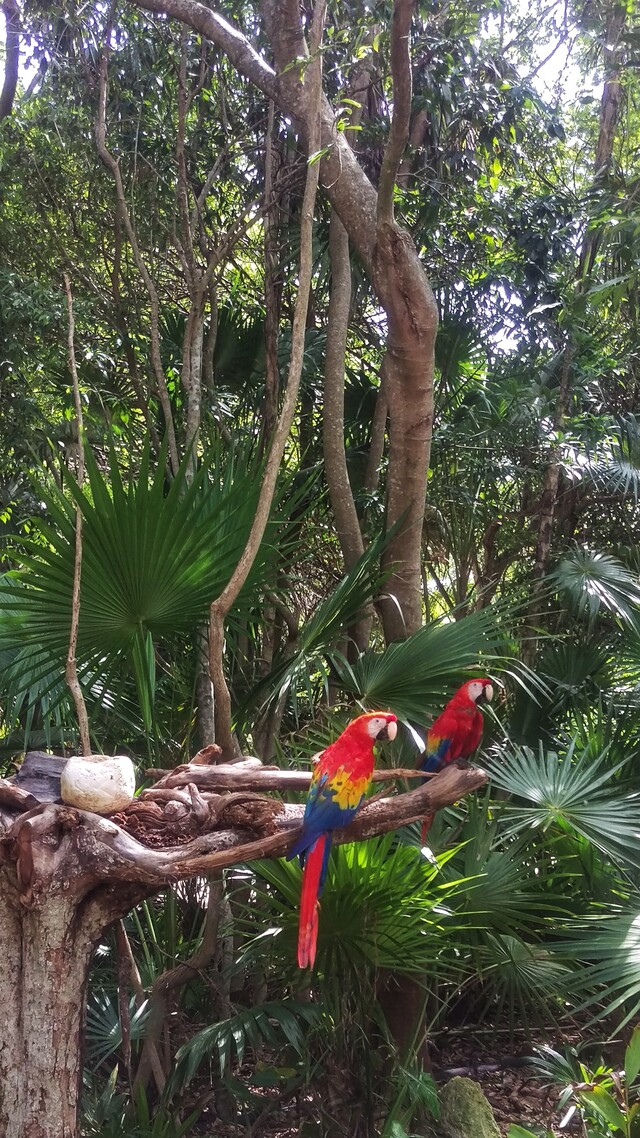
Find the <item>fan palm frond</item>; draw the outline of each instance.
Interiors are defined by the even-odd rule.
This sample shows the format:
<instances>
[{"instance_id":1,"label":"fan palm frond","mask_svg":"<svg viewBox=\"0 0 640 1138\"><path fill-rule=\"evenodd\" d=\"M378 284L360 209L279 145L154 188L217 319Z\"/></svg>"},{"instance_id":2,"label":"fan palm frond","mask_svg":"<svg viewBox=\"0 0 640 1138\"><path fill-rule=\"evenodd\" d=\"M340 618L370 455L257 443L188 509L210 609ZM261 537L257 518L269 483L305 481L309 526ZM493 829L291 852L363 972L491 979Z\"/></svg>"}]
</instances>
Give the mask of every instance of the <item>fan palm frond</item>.
<instances>
[{"instance_id":1,"label":"fan palm frond","mask_svg":"<svg viewBox=\"0 0 640 1138\"><path fill-rule=\"evenodd\" d=\"M186 459L170 486L166 486L162 454L155 472L151 471L149 446L145 447L139 469L132 470L125 486L114 455L106 479L89 451L87 455L88 484L81 490L71 475L67 478L71 501L55 488L44 494L50 523L37 522L37 536L16 553L24 567L20 575L7 575L0 583L0 650L16 652L8 673L15 697L38 684L41 692L59 689L69 640L75 540L75 507L81 509L83 521L83 556L77 654L80 678L86 683L89 674L106 673L114 660L127 661L136 678L140 701L148 724L154 689L154 642L193 629L206 615L209 603L227 583L243 548L253 517L258 488L255 468L235 459L204 462L190 481ZM249 593L265 562L267 543L246 587Z\"/></svg>"},{"instance_id":2,"label":"fan palm frond","mask_svg":"<svg viewBox=\"0 0 640 1138\"><path fill-rule=\"evenodd\" d=\"M453 851L440 855L435 864L421 856L418 850L402 844L391 834L378 839L338 847L332 852L323 899L317 953L318 971L327 978L351 975L357 985L363 984L363 977L379 968L408 973L424 971L427 961L434 960L441 946L441 927L451 912L447 899L461 884L451 877L446 881L440 877L440 869L452 855ZM264 936L269 938L275 951L293 966L297 935L301 872L297 862L280 861L256 863L253 867L268 888L264 893L264 903L271 916L269 932L247 947L247 955L264 952Z\"/></svg>"},{"instance_id":3,"label":"fan palm frond","mask_svg":"<svg viewBox=\"0 0 640 1138\"><path fill-rule=\"evenodd\" d=\"M623 864L640 865L640 793L627 793L617 777L625 762L611 767L606 752L595 757L589 750L577 753L573 740L564 753L546 750L541 743L537 754L527 747L516 747L510 752L499 750L482 760L493 786L510 794L512 799L505 807L505 817L508 821L507 831L515 835L527 830L568 834L592 844L604 854Z\"/></svg>"},{"instance_id":4,"label":"fan palm frond","mask_svg":"<svg viewBox=\"0 0 640 1138\"><path fill-rule=\"evenodd\" d=\"M357 698L368 708L390 707L401 717L421 723L427 722L437 714L458 684L468 678L472 668L477 672L479 659L484 659L483 670L505 659L496 651L502 640L495 613L489 608L454 621L442 620L426 625L405 640L391 644L383 653L368 652L350 667L336 655L331 658L342 688Z\"/></svg>"},{"instance_id":5,"label":"fan palm frond","mask_svg":"<svg viewBox=\"0 0 640 1138\"><path fill-rule=\"evenodd\" d=\"M572 989L579 999L584 998L578 1009L593 1008L594 1019L616 1017L615 1030L618 1031L640 1012L640 898L634 897L626 908L605 915L587 916L574 926L574 936L556 946L557 953L572 961L583 961L583 967L575 973ZM619 1014L623 1017L621 1023L616 1019Z\"/></svg>"},{"instance_id":6,"label":"fan palm frond","mask_svg":"<svg viewBox=\"0 0 640 1138\"><path fill-rule=\"evenodd\" d=\"M606 449L601 448L600 457L591 465L595 478L611 492L625 496L632 496L637 503L640 493L640 425L635 415L629 414L620 419L614 426Z\"/></svg>"},{"instance_id":7,"label":"fan palm frond","mask_svg":"<svg viewBox=\"0 0 640 1138\"><path fill-rule=\"evenodd\" d=\"M576 611L585 615L591 628L599 615L606 614L622 624L635 628L640 627L640 584L636 576L621 562L607 553L577 549L563 558L552 576L558 590L566 595Z\"/></svg>"}]
</instances>

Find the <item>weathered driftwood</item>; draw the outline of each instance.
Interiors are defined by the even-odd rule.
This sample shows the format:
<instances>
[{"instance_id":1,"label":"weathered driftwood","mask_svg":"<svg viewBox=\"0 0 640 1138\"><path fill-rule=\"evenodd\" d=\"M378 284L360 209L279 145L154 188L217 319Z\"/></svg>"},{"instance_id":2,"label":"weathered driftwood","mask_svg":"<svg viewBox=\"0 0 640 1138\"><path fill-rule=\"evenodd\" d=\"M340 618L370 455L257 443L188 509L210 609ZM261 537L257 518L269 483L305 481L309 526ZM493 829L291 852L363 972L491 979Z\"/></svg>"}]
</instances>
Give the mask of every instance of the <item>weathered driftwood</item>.
<instances>
[{"instance_id":1,"label":"weathered driftwood","mask_svg":"<svg viewBox=\"0 0 640 1138\"><path fill-rule=\"evenodd\" d=\"M22 905L36 905L39 898L57 891L84 891L117 882L142 885L157 889L170 882L262 857L282 856L292 844L302 820L304 804L287 804L256 794L240 793L206 796L199 791L214 768L189 768L193 781L187 784L190 808L185 801L181 802L187 814L178 813L177 820L183 830L186 816L194 815L201 826L197 836L176 848L154 849L134 838L113 820L53 803L40 804L19 814L0 839L0 866L15 867ZM418 820L484 784L486 777L482 770L452 767L407 793L380 798L364 804L349 828L335 832L334 843L361 840ZM144 803L152 827L154 814L166 812L174 800L152 812L152 803ZM143 805L136 803L114 817L124 821ZM247 776L240 770L237 781L243 786ZM262 782L254 770L251 785Z\"/></svg>"},{"instance_id":2,"label":"weathered driftwood","mask_svg":"<svg viewBox=\"0 0 640 1138\"><path fill-rule=\"evenodd\" d=\"M67 762L67 758L49 754L45 752L33 751L26 754L25 758L14 779L10 780L35 797L39 802L54 801L60 797L60 775Z\"/></svg>"},{"instance_id":3,"label":"weathered driftwood","mask_svg":"<svg viewBox=\"0 0 640 1138\"><path fill-rule=\"evenodd\" d=\"M168 771L149 767L144 773L150 778L158 778L157 788L183 787L196 780L200 789L219 790L223 789L272 791L277 790L306 790L309 786L313 770L285 770L275 767L263 767L258 760L253 759L242 763L226 764L195 768L193 763L183 765ZM384 782L404 780L430 779L434 776L414 769L394 768L389 770L376 770L373 776L373 782ZM148 794L148 790L141 793Z\"/></svg>"},{"instance_id":4,"label":"weathered driftwood","mask_svg":"<svg viewBox=\"0 0 640 1138\"><path fill-rule=\"evenodd\" d=\"M237 863L286 854L300 829L304 804L288 804L255 791L269 785L278 790L291 789L291 774L301 791L307 788L311 772L274 772L240 762L229 769L196 764L162 778L161 783L114 817L106 818L49 801L41 802L15 782L0 781L0 994L3 1010L3 1029L0 1035L0 1138L76 1138L84 995L92 950L105 929L141 900L169 883L200 874L207 875ZM377 796L365 804L349 827L334 834L335 843L365 839L419 819L482 786L487 778L482 770L451 768L405 794Z\"/></svg>"}]
</instances>

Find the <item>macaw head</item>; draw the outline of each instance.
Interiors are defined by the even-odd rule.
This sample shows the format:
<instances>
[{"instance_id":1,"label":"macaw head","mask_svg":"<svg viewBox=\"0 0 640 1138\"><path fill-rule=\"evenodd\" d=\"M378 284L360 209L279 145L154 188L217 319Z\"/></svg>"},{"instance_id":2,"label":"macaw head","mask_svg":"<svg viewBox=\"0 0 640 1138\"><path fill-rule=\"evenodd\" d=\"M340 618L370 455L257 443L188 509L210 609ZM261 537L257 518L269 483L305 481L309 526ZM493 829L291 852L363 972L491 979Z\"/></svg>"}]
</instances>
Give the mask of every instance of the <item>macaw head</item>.
<instances>
[{"instance_id":1,"label":"macaw head","mask_svg":"<svg viewBox=\"0 0 640 1138\"><path fill-rule=\"evenodd\" d=\"M492 701L494 691L492 683L487 677L471 679L461 687L460 692L477 705Z\"/></svg>"},{"instance_id":2,"label":"macaw head","mask_svg":"<svg viewBox=\"0 0 640 1138\"><path fill-rule=\"evenodd\" d=\"M346 731L355 736L367 740L371 743L387 740L393 741L397 733L397 718L394 713L374 712L359 716L348 725Z\"/></svg>"}]
</instances>

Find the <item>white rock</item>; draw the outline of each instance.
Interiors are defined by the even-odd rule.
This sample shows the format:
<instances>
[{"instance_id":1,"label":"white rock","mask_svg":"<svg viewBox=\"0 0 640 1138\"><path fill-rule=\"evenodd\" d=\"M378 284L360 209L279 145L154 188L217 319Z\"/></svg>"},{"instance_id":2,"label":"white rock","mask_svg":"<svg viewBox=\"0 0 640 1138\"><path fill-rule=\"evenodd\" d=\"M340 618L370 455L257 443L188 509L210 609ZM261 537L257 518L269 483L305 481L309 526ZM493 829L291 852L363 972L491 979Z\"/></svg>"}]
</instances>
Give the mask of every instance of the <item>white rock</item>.
<instances>
[{"instance_id":1,"label":"white rock","mask_svg":"<svg viewBox=\"0 0 640 1138\"><path fill-rule=\"evenodd\" d=\"M61 797L66 804L97 813L106 814L122 809L132 801L135 793L135 769L130 757L123 756L87 755L70 757L63 770L61 776Z\"/></svg>"}]
</instances>

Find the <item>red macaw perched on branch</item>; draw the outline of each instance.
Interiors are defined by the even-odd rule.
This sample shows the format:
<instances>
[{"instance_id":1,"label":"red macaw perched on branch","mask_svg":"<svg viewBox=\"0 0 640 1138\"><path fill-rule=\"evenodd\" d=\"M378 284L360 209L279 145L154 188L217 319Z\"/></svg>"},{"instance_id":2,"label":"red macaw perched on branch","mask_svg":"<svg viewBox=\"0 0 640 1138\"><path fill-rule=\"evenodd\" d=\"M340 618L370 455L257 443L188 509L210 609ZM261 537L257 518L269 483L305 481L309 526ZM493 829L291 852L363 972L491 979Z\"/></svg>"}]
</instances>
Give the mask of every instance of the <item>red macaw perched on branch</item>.
<instances>
[{"instance_id":1,"label":"red macaw perched on branch","mask_svg":"<svg viewBox=\"0 0 640 1138\"><path fill-rule=\"evenodd\" d=\"M479 745L483 730L483 716L477 705L493 700L493 685L487 677L471 679L461 686L436 719L427 734L425 751L416 766L426 772L438 772L450 763L460 759L465 760L470 757ZM434 815L430 815L423 821L422 836L423 844Z\"/></svg>"},{"instance_id":2,"label":"red macaw perched on branch","mask_svg":"<svg viewBox=\"0 0 640 1138\"><path fill-rule=\"evenodd\" d=\"M397 732L397 717L392 713L374 712L361 715L351 722L337 739L322 752L313 773L305 810L302 833L287 856L289 860L299 854L303 863L297 960L300 968L314 967L318 929L318 901L325 881L331 844L331 832L348 824L355 815L371 782L374 766L374 745L376 741L393 740Z\"/></svg>"}]
</instances>

